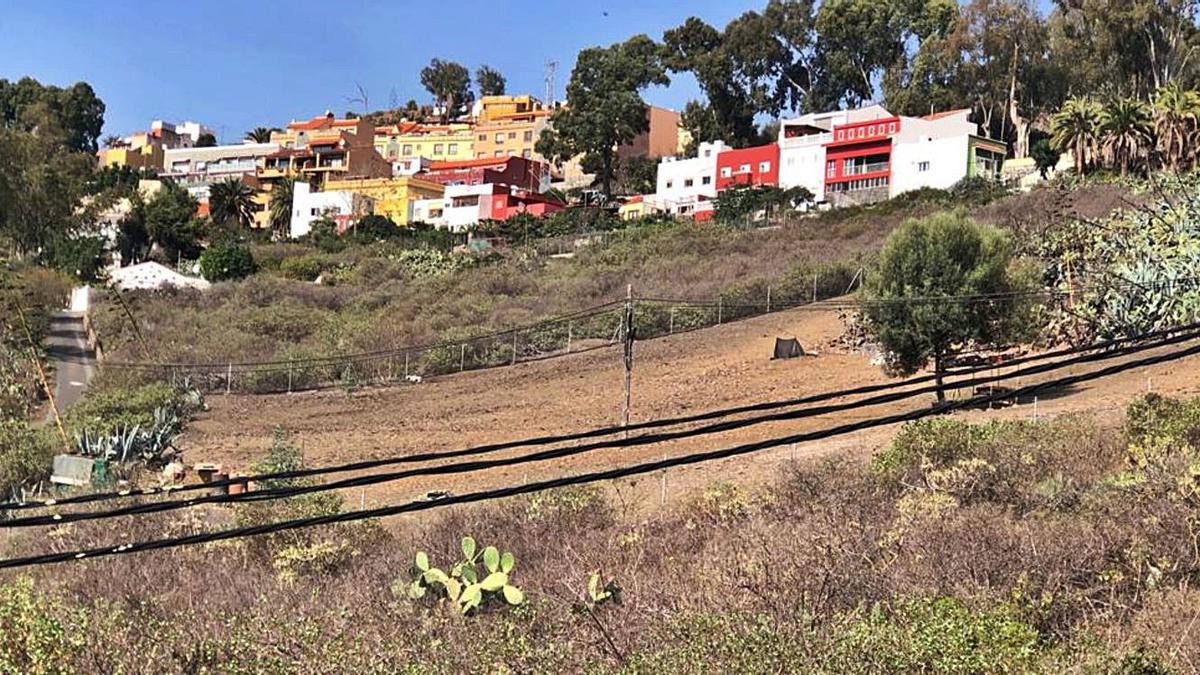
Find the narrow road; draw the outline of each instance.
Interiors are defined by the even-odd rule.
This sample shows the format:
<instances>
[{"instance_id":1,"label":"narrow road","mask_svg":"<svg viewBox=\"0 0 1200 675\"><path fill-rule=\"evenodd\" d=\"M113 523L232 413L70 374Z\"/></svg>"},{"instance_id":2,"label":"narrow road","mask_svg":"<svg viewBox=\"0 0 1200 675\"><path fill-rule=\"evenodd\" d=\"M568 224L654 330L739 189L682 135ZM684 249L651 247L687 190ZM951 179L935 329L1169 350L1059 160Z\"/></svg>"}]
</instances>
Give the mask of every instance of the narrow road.
<instances>
[{"instance_id":1,"label":"narrow road","mask_svg":"<svg viewBox=\"0 0 1200 675\"><path fill-rule=\"evenodd\" d=\"M79 399L96 370L95 355L88 347L82 312L61 311L52 315L50 327L46 340L47 355L53 363L56 371L55 398L60 411L65 412Z\"/></svg>"}]
</instances>

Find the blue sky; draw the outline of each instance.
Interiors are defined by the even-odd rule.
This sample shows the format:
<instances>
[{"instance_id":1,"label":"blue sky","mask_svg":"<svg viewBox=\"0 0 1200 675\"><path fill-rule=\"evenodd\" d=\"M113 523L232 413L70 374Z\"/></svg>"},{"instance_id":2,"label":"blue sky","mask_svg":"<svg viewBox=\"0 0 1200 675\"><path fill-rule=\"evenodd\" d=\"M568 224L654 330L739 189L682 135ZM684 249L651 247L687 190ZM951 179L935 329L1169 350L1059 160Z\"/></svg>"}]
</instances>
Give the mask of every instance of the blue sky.
<instances>
[{"instance_id":1,"label":"blue sky","mask_svg":"<svg viewBox=\"0 0 1200 675\"><path fill-rule=\"evenodd\" d=\"M357 106L346 101L355 95L355 81L367 88L372 109L387 107L393 87L401 104L411 98L425 102L430 98L419 83L419 71L433 56L458 61L472 69L485 62L508 77L509 91L542 94L545 62L559 60L558 90L560 98L578 50L589 46L606 45L642 31L655 38L693 14L719 27L747 9L760 9L766 1L716 0L602 0L598 2L520 2L508 0L458 0L454 2L297 0L275 1L194 0L187 2L64 0L5 0L0 19L0 78L16 79L26 75L62 86L82 79L91 83L107 106L105 134L123 134L146 128L152 119L197 120L216 128L224 141L236 141L253 126L279 126L294 118L308 118L330 108L339 114ZM692 79L679 76L669 88L649 91L647 101L677 109L699 94Z\"/></svg>"}]
</instances>

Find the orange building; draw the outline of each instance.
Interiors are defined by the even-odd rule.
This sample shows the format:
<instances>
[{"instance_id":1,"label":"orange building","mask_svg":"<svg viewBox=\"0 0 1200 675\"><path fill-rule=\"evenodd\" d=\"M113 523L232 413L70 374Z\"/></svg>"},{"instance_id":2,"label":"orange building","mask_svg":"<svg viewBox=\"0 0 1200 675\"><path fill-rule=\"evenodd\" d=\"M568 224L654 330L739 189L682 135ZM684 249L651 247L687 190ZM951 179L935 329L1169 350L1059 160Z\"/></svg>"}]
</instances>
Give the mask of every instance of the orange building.
<instances>
[{"instance_id":1,"label":"orange building","mask_svg":"<svg viewBox=\"0 0 1200 675\"><path fill-rule=\"evenodd\" d=\"M649 129L629 143L618 148L618 154L621 158L642 155L655 159L677 155L680 151L680 139L681 117L679 113L668 109L655 106L647 106L647 114Z\"/></svg>"}]
</instances>

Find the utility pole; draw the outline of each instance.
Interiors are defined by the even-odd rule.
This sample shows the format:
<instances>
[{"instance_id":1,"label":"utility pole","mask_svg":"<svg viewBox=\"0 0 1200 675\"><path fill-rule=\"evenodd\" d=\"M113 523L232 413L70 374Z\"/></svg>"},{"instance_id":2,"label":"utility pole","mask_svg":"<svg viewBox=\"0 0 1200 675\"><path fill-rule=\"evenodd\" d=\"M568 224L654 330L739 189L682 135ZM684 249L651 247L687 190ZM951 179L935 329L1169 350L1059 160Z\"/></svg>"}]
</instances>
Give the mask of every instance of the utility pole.
<instances>
[{"instance_id":1,"label":"utility pole","mask_svg":"<svg viewBox=\"0 0 1200 675\"><path fill-rule=\"evenodd\" d=\"M631 283L627 287L627 293L624 311L624 397L622 413L622 426L627 427L630 420L631 394L633 361L633 349L635 337L634 323L634 307Z\"/></svg>"}]
</instances>

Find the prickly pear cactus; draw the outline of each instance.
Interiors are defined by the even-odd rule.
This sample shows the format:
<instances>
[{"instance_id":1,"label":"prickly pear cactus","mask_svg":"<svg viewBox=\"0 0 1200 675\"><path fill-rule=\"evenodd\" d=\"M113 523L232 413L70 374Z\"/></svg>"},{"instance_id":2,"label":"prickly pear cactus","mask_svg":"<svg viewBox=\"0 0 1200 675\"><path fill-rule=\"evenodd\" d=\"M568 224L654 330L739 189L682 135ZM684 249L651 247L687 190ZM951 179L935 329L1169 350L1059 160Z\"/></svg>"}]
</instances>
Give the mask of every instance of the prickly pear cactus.
<instances>
[{"instance_id":1,"label":"prickly pear cactus","mask_svg":"<svg viewBox=\"0 0 1200 675\"><path fill-rule=\"evenodd\" d=\"M469 536L463 538L460 544L463 559L452 566L449 573L432 566L426 552L418 552L415 556L412 581L407 587L406 595L413 600L423 599L432 592L437 597L449 600L464 614L477 610L491 600L502 600L512 607L524 603L524 594L519 588L509 583L509 576L515 566L515 558L511 552L501 553L495 546L489 546L479 551L475 540Z\"/></svg>"}]
</instances>

